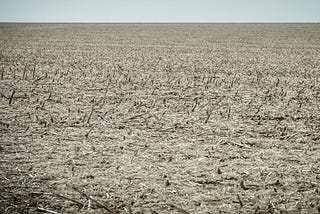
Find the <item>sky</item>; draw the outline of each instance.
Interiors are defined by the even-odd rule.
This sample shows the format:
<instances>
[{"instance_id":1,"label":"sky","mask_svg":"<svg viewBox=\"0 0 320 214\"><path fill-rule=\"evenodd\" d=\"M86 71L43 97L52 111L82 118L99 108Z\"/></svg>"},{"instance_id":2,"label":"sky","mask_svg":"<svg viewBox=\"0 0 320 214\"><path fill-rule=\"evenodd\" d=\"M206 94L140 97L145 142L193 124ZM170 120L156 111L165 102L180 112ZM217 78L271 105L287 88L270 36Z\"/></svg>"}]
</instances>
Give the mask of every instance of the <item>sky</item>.
<instances>
[{"instance_id":1,"label":"sky","mask_svg":"<svg viewBox=\"0 0 320 214\"><path fill-rule=\"evenodd\" d=\"M0 0L0 22L320 22L320 0Z\"/></svg>"}]
</instances>

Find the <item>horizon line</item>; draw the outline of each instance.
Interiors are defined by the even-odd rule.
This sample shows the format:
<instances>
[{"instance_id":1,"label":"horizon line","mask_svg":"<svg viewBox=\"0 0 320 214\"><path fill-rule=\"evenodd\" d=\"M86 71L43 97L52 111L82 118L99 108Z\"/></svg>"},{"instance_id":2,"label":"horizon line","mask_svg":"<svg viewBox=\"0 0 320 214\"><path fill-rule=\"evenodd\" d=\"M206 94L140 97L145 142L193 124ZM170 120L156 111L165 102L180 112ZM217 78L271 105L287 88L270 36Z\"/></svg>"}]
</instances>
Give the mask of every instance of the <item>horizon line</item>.
<instances>
[{"instance_id":1,"label":"horizon line","mask_svg":"<svg viewBox=\"0 0 320 214\"><path fill-rule=\"evenodd\" d=\"M204 22L196 21L195 22L189 21L176 22L174 21L136 21L132 22L116 21L98 21L94 22L90 21L0 21L0 24L320 24L320 21L249 21L251 22L245 21L221 21L217 22L213 21L202 21Z\"/></svg>"}]
</instances>

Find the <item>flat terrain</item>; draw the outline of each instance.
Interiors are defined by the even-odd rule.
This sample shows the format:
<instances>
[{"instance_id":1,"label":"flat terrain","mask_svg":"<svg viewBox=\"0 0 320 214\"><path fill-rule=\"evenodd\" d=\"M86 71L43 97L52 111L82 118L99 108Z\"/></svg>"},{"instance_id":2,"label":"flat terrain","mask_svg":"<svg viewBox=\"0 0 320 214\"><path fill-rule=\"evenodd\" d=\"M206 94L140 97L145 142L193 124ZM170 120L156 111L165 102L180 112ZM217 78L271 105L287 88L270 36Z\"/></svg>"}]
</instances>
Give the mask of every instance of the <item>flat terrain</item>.
<instances>
[{"instance_id":1,"label":"flat terrain","mask_svg":"<svg viewBox=\"0 0 320 214\"><path fill-rule=\"evenodd\" d=\"M0 208L0 213L186 213L320 213L320 24L0 24Z\"/></svg>"}]
</instances>

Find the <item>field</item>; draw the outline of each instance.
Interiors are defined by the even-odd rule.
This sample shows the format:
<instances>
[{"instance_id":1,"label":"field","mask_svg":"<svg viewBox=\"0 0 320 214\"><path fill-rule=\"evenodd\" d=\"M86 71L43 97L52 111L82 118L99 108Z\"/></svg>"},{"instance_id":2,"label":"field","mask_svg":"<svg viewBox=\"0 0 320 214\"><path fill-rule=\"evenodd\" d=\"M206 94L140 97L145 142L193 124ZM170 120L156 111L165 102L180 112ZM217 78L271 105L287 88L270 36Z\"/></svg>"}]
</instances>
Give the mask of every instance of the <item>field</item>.
<instances>
[{"instance_id":1,"label":"field","mask_svg":"<svg viewBox=\"0 0 320 214\"><path fill-rule=\"evenodd\" d=\"M0 28L0 130L0 213L9 213L159 213L320 213L320 24L9 24L1 23Z\"/></svg>"}]
</instances>

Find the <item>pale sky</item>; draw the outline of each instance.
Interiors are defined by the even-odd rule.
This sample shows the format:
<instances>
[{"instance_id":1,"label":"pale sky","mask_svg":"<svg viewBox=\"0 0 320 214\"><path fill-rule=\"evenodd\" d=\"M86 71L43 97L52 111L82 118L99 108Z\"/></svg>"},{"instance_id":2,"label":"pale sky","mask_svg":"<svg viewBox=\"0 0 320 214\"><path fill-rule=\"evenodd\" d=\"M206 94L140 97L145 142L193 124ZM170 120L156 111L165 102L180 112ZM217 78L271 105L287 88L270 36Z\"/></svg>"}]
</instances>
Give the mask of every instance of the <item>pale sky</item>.
<instances>
[{"instance_id":1,"label":"pale sky","mask_svg":"<svg viewBox=\"0 0 320 214\"><path fill-rule=\"evenodd\" d=\"M0 0L0 22L320 22L320 0Z\"/></svg>"}]
</instances>

